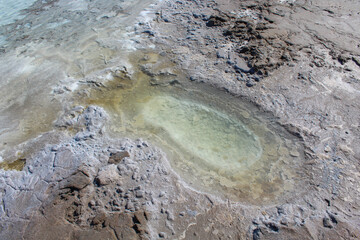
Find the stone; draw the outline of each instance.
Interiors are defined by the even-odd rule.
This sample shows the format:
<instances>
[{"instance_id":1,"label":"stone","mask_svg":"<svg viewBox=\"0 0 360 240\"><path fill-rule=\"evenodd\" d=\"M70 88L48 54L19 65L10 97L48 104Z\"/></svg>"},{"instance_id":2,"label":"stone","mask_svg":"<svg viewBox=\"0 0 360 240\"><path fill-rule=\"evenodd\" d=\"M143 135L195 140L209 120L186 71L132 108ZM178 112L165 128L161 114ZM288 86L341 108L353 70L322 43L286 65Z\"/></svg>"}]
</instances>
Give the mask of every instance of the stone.
<instances>
[{"instance_id":1,"label":"stone","mask_svg":"<svg viewBox=\"0 0 360 240\"><path fill-rule=\"evenodd\" d=\"M104 167L100 169L98 174L95 179L95 181L99 186L111 184L110 183L118 182L120 178L120 176L117 169L117 166L112 164Z\"/></svg>"},{"instance_id":2,"label":"stone","mask_svg":"<svg viewBox=\"0 0 360 240\"><path fill-rule=\"evenodd\" d=\"M143 198L144 194L145 193L141 190L137 190L135 196L138 198Z\"/></svg>"},{"instance_id":3,"label":"stone","mask_svg":"<svg viewBox=\"0 0 360 240\"><path fill-rule=\"evenodd\" d=\"M121 162L124 158L129 157L130 157L130 155L128 151L118 151L120 152L110 153L110 156L108 162L110 164L117 164Z\"/></svg>"},{"instance_id":4,"label":"stone","mask_svg":"<svg viewBox=\"0 0 360 240\"><path fill-rule=\"evenodd\" d=\"M93 225L97 225L101 224L105 221L106 217L106 214L103 212L101 212L97 214L93 219L91 223Z\"/></svg>"},{"instance_id":5,"label":"stone","mask_svg":"<svg viewBox=\"0 0 360 240\"><path fill-rule=\"evenodd\" d=\"M326 147L324 149L325 152L327 153L331 151L331 147L328 145L326 145Z\"/></svg>"},{"instance_id":6,"label":"stone","mask_svg":"<svg viewBox=\"0 0 360 240\"><path fill-rule=\"evenodd\" d=\"M60 189L69 188L71 189L80 190L86 187L86 186L90 184L91 180L89 176L85 173L81 171L79 171L67 178L60 182L59 185Z\"/></svg>"},{"instance_id":7,"label":"stone","mask_svg":"<svg viewBox=\"0 0 360 240\"><path fill-rule=\"evenodd\" d=\"M339 54L341 55L338 55L337 59L340 64L343 65L347 62L349 61L347 60L351 59L347 56L343 54Z\"/></svg>"},{"instance_id":8,"label":"stone","mask_svg":"<svg viewBox=\"0 0 360 240\"><path fill-rule=\"evenodd\" d=\"M74 169L80 165L80 159L78 159L72 151L68 148L62 148L58 150L55 156L54 166L66 169Z\"/></svg>"},{"instance_id":9,"label":"stone","mask_svg":"<svg viewBox=\"0 0 360 240\"><path fill-rule=\"evenodd\" d=\"M297 151L296 150L292 150L291 152L290 150L290 156L295 157L299 157L300 155L301 154Z\"/></svg>"},{"instance_id":10,"label":"stone","mask_svg":"<svg viewBox=\"0 0 360 240\"><path fill-rule=\"evenodd\" d=\"M249 67L248 63L242 58L237 58L235 63L234 65L234 69L245 73L249 73L251 71L251 67Z\"/></svg>"},{"instance_id":11,"label":"stone","mask_svg":"<svg viewBox=\"0 0 360 240\"><path fill-rule=\"evenodd\" d=\"M360 67L360 56L354 56L353 55L352 60L356 65Z\"/></svg>"},{"instance_id":12,"label":"stone","mask_svg":"<svg viewBox=\"0 0 360 240\"><path fill-rule=\"evenodd\" d=\"M325 217L323 219L323 226L327 228L333 228L333 226L330 219L331 218Z\"/></svg>"},{"instance_id":13,"label":"stone","mask_svg":"<svg viewBox=\"0 0 360 240\"><path fill-rule=\"evenodd\" d=\"M253 80L249 79L246 81L246 86L248 87L252 87L256 85L256 84Z\"/></svg>"},{"instance_id":14,"label":"stone","mask_svg":"<svg viewBox=\"0 0 360 240\"><path fill-rule=\"evenodd\" d=\"M125 209L130 210L132 211L134 208L134 203L130 201L129 200L125 206Z\"/></svg>"},{"instance_id":15,"label":"stone","mask_svg":"<svg viewBox=\"0 0 360 240\"><path fill-rule=\"evenodd\" d=\"M227 54L225 50L221 49L220 48L217 52L217 57L220 58L225 59L227 56Z\"/></svg>"}]
</instances>

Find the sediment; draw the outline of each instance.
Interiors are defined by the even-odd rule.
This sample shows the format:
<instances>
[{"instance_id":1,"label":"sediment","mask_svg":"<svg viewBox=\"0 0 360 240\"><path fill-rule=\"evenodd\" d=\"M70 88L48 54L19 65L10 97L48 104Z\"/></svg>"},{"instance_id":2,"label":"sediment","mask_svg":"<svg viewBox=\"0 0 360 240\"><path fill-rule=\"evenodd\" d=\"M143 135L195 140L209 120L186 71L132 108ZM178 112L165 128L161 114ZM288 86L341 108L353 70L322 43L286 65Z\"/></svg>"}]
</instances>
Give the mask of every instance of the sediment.
<instances>
[{"instance_id":1,"label":"sediment","mask_svg":"<svg viewBox=\"0 0 360 240\"><path fill-rule=\"evenodd\" d=\"M144 65L142 72L150 77L155 84L180 84L184 81L213 86L241 101L248 101L261 111L276 118L279 124L302 142L304 149L301 165L304 182L299 188L300 194L273 203L259 204L230 200L205 191L194 189L173 169L167 155L163 150L142 139L116 138L109 131L110 116L103 107L92 105L67 106L54 123L54 129L22 144L20 148L32 150L22 171L0 171L2 205L0 205L1 239L250 239L360 239L359 147L360 91L360 32L356 27L360 9L356 1L237 1L225 0L193 1L164 1L153 6L154 17L138 23L135 28L138 44L144 46L154 45L157 52L171 60L175 69L184 72L183 80L168 74L165 83L156 80L164 72L152 72L151 65ZM106 80L93 82L91 77L84 77L89 87L106 88ZM86 87L75 93L81 96L91 95ZM66 100L73 103L75 99L71 96Z\"/></svg>"}]
</instances>

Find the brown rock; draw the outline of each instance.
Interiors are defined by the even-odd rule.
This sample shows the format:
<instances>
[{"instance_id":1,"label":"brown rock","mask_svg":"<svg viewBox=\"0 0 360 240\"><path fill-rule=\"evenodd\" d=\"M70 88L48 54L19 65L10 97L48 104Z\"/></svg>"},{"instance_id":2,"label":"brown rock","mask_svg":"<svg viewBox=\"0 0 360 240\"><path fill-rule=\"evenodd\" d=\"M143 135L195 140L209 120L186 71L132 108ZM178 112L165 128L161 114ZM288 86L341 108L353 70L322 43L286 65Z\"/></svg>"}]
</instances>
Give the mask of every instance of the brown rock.
<instances>
[{"instance_id":1,"label":"brown rock","mask_svg":"<svg viewBox=\"0 0 360 240\"><path fill-rule=\"evenodd\" d=\"M79 171L67 178L60 182L60 189L68 188L78 190L80 190L84 188L89 184L90 184L91 180L90 178L85 172Z\"/></svg>"},{"instance_id":2,"label":"brown rock","mask_svg":"<svg viewBox=\"0 0 360 240\"><path fill-rule=\"evenodd\" d=\"M112 153L111 152L110 157L108 161L109 164L117 164L123 159L126 157L130 157L130 156L129 152L125 151L118 151L120 152Z\"/></svg>"}]
</instances>

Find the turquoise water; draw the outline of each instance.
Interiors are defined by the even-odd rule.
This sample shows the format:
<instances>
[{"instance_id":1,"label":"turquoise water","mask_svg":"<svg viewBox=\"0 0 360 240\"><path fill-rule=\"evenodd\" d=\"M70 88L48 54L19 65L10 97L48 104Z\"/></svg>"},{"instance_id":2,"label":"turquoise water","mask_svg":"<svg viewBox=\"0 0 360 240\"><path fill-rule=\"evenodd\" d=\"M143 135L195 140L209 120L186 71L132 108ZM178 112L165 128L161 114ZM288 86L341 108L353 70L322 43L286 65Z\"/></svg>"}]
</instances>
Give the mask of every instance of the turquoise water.
<instances>
[{"instance_id":1,"label":"turquoise water","mask_svg":"<svg viewBox=\"0 0 360 240\"><path fill-rule=\"evenodd\" d=\"M23 10L31 6L36 0L0 0L0 26L12 23L16 20L21 19L23 16L20 11ZM1 39L0 42L1 44Z\"/></svg>"}]
</instances>

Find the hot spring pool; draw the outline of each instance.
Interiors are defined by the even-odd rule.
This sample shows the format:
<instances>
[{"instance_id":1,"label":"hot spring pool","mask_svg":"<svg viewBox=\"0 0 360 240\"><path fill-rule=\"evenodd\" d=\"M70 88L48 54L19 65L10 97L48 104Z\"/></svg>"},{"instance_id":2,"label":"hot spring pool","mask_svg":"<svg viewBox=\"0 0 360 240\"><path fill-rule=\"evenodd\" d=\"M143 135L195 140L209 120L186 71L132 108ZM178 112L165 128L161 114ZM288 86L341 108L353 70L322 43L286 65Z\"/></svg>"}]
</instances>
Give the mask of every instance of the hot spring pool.
<instances>
[{"instance_id":1,"label":"hot spring pool","mask_svg":"<svg viewBox=\"0 0 360 240\"><path fill-rule=\"evenodd\" d=\"M224 198L255 204L263 204L283 199L293 194L296 187L301 181L300 169L303 156L302 143L275 122L274 118L266 114L253 105L219 90L200 84L191 83L179 72L172 74L162 74L163 70L173 67L167 60L153 53L138 53L132 60L135 71L131 78L116 77L102 88L94 88L90 95L83 100L88 104L94 104L102 106L110 113L112 120L108 127L110 133L116 137L120 136L146 139L164 150L174 170L187 185L197 190L211 193ZM155 72L160 72L157 76L144 70L144 66L150 63L157 66ZM171 78L177 78L176 84L168 84L174 82Z\"/></svg>"}]
</instances>

